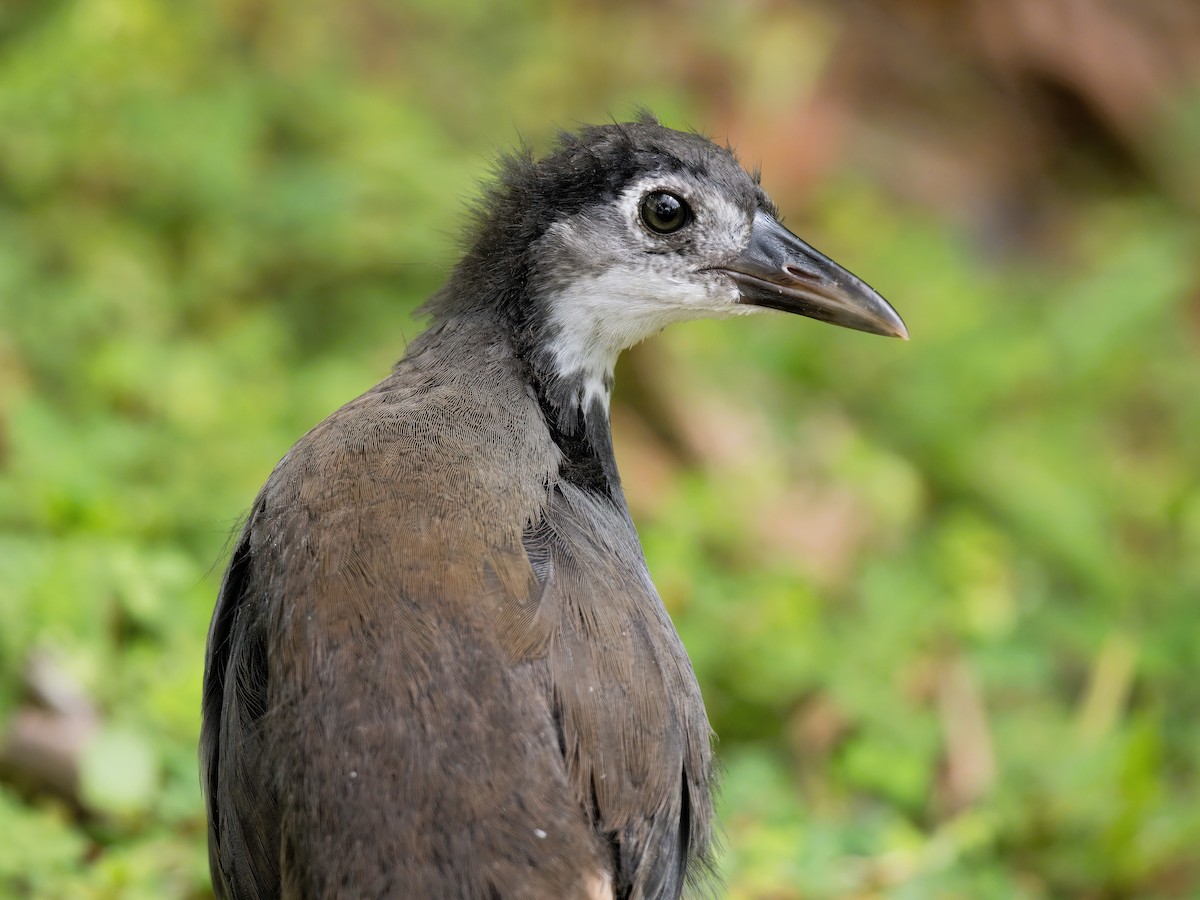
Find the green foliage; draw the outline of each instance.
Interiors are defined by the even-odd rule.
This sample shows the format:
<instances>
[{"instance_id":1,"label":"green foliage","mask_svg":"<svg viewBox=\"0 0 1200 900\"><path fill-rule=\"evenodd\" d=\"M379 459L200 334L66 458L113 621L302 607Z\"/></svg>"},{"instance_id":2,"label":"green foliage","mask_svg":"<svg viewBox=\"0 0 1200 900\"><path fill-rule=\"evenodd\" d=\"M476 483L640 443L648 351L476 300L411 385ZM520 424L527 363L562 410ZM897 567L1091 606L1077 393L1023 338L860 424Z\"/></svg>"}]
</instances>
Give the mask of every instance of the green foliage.
<instances>
[{"instance_id":1,"label":"green foliage","mask_svg":"<svg viewBox=\"0 0 1200 900\"><path fill-rule=\"evenodd\" d=\"M651 347L668 377L661 393L698 422L699 462L678 465L637 513L650 564L703 682L725 766L726 874L731 897L1187 897L1200 889L1200 821L1196 598L1200 596L1200 354L1196 354L1197 223L1148 189L1090 196L1064 213L1055 258L987 261L953 228L886 198L880 188L848 173L808 200L813 240L883 289L909 322L910 345L774 318L679 327ZM670 123L704 122L705 99L659 79L662 57L774 32L764 13L724 11L679 31L677 47L586 8L567 15L532 2L503 15L482 5L291 4L234 0L197 5L135 0L25 0L0 13L0 613L0 726L26 701L21 673L35 651L50 651L98 704L104 724L82 752L82 816L41 795L0 788L0 896L195 897L209 890L195 749L204 639L229 537L273 464L304 430L383 375L416 327L407 316L449 270L464 197L520 121L543 143L553 117L566 124L649 103ZM1185 105L1160 154L1194 160L1196 105ZM720 61L735 77L756 78L752 63L731 56Z\"/></svg>"}]
</instances>

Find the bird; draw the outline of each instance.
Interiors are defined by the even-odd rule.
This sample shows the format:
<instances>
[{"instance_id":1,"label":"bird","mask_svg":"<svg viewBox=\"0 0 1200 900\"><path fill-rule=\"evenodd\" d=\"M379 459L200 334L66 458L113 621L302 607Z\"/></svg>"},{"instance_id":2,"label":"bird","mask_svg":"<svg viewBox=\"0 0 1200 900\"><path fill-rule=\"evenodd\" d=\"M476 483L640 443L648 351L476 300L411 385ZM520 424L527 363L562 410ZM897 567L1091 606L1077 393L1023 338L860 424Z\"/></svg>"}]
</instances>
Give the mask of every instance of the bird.
<instances>
[{"instance_id":1,"label":"bird","mask_svg":"<svg viewBox=\"0 0 1200 900\"><path fill-rule=\"evenodd\" d=\"M742 168L733 150L697 133L670 129L645 112L630 120L565 130L542 156L524 147L504 157L473 208L460 261L423 309L430 320L386 378L306 433L275 467L247 515L222 581L207 639L199 762L207 809L210 868L216 897L660 900L711 888L716 862L714 739L693 667L651 578L619 477L608 420L614 365L620 352L678 321L779 310L866 332L908 338L902 318L875 290L785 228L757 173Z\"/></svg>"}]
</instances>

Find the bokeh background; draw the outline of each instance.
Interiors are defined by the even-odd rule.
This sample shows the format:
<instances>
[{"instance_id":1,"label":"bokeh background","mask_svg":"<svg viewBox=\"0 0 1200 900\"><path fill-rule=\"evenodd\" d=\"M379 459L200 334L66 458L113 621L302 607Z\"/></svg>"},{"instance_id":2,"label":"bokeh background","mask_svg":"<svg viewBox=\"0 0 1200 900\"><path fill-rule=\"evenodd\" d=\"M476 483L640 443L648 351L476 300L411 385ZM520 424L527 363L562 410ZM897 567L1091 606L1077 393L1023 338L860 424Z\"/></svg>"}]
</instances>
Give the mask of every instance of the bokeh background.
<instances>
[{"instance_id":1,"label":"bokeh background","mask_svg":"<svg viewBox=\"0 0 1200 900\"><path fill-rule=\"evenodd\" d=\"M204 638L230 535L275 462L304 430L383 376L420 325L410 314L452 267L465 206L497 152L523 139L545 149L559 127L631 116L638 105L737 145L800 234L878 287L908 320L908 345L779 316L678 327L630 353L619 370L614 419L623 476L653 571L702 680L724 765L725 891L732 898L1191 898L1200 893L1200 7L1191 0L965 0L513 3L274 0L6 0L0 15L0 896L194 899L209 896L195 750Z\"/></svg>"}]
</instances>

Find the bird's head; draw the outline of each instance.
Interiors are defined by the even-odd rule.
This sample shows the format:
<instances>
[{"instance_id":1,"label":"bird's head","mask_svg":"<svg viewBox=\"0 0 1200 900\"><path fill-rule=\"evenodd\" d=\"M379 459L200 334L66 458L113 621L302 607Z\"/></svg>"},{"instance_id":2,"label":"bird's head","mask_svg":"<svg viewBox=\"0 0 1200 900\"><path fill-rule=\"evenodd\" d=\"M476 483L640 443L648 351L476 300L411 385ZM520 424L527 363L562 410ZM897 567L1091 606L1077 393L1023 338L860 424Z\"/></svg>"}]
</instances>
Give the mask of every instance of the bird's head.
<instances>
[{"instance_id":1,"label":"bird's head","mask_svg":"<svg viewBox=\"0 0 1200 900\"><path fill-rule=\"evenodd\" d=\"M727 317L771 308L877 334L907 337L905 325L889 304L865 283L781 226L774 206L755 177L742 169L732 152L699 135L667 129L645 115L637 122L584 128L576 134L564 134L556 151L536 161L528 152L504 161L496 182L481 202L467 252L443 294L432 302L434 313L484 307L500 309L513 324L519 347L547 376L571 385L583 408L594 398L606 401L613 366L619 352L675 322L706 317Z\"/></svg>"}]
</instances>

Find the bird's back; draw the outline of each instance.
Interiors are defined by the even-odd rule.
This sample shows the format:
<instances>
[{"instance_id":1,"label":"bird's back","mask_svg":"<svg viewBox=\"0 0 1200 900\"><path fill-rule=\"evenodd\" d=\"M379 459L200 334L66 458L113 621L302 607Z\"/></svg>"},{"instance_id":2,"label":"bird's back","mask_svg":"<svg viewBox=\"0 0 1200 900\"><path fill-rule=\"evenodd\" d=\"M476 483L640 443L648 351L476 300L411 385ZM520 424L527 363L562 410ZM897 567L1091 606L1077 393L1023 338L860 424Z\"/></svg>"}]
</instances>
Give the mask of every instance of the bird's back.
<instances>
[{"instance_id":1,"label":"bird's back","mask_svg":"<svg viewBox=\"0 0 1200 900\"><path fill-rule=\"evenodd\" d=\"M709 732L691 669L649 580L622 498L600 495L559 478L563 457L505 337L481 322L458 322L424 334L392 376L312 429L280 463L257 499L234 554L214 618L205 683L203 755L217 891L229 896L652 897L677 895L688 853L707 845Z\"/></svg>"}]
</instances>

